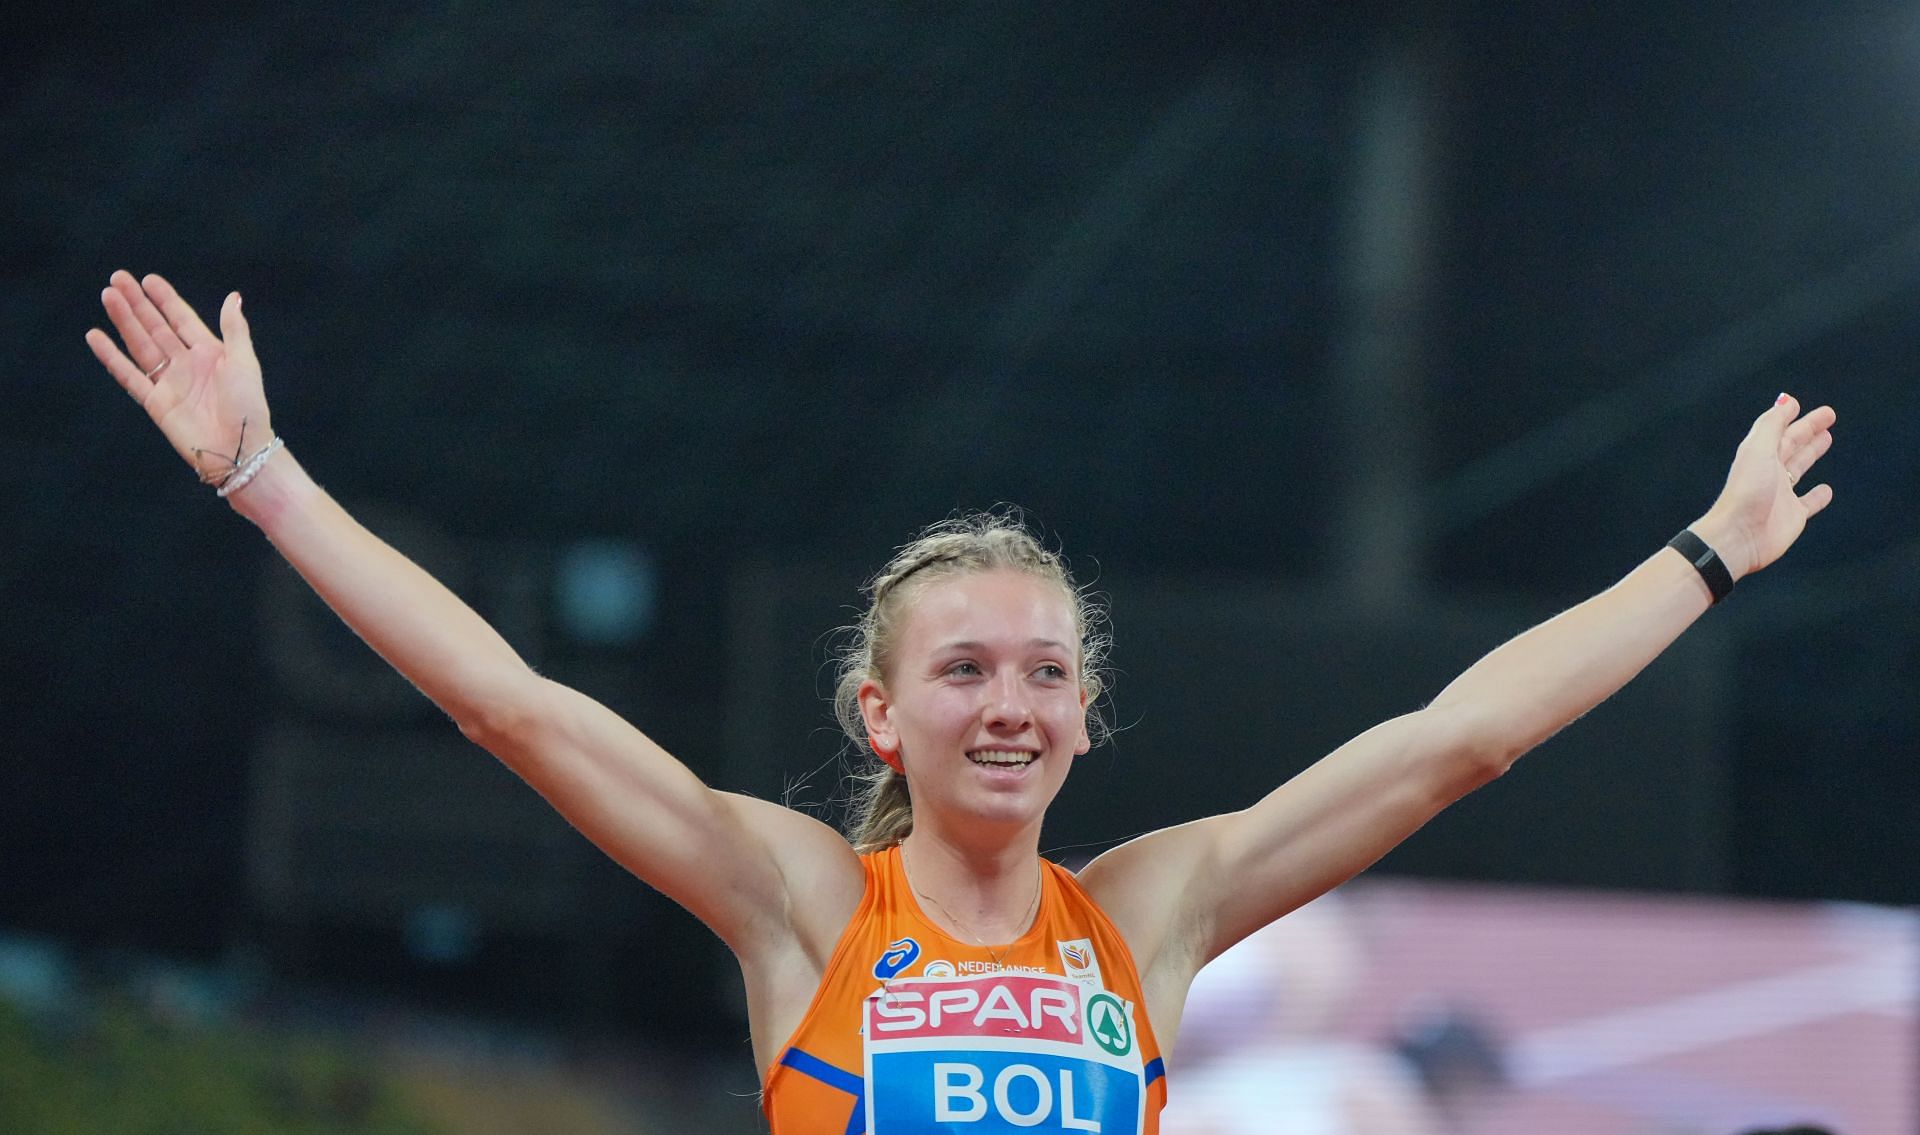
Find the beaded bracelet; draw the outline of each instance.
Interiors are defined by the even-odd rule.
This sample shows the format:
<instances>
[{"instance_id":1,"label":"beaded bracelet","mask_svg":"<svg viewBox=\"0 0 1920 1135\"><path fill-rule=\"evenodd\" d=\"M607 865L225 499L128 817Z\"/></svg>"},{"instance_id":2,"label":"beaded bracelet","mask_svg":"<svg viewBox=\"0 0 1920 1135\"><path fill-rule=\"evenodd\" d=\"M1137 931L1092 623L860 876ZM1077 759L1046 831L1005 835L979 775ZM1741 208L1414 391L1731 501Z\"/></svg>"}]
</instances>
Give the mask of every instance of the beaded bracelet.
<instances>
[{"instance_id":1,"label":"beaded bracelet","mask_svg":"<svg viewBox=\"0 0 1920 1135\"><path fill-rule=\"evenodd\" d=\"M283 437L275 436L272 440L249 457L228 476L222 480L217 489L217 497L224 499L243 488L255 478L270 456L284 445Z\"/></svg>"}]
</instances>

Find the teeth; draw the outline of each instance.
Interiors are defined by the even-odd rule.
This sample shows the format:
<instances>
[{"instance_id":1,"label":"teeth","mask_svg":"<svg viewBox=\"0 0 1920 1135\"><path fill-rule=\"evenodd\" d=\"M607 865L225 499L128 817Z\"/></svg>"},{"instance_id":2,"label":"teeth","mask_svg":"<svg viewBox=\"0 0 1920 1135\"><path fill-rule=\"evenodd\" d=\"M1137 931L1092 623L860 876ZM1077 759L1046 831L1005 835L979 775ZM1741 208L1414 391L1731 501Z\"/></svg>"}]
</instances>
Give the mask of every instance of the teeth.
<instances>
[{"instance_id":1,"label":"teeth","mask_svg":"<svg viewBox=\"0 0 1920 1135\"><path fill-rule=\"evenodd\" d=\"M1029 751L1016 752L981 750L967 753L967 756L976 763L1017 766L1023 766L1030 763L1034 758L1035 754Z\"/></svg>"}]
</instances>

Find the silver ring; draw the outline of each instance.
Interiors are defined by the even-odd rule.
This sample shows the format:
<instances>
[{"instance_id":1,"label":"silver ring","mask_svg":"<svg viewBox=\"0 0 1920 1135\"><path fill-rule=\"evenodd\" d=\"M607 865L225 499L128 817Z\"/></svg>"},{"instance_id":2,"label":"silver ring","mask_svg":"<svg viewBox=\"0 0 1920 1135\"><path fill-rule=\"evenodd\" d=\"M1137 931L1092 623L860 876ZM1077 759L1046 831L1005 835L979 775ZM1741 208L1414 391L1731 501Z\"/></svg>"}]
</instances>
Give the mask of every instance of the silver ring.
<instances>
[{"instance_id":1,"label":"silver ring","mask_svg":"<svg viewBox=\"0 0 1920 1135\"><path fill-rule=\"evenodd\" d=\"M144 377L150 381L167 368L173 360L172 355L166 355L160 363L150 370L144 372Z\"/></svg>"},{"instance_id":2,"label":"silver ring","mask_svg":"<svg viewBox=\"0 0 1920 1135\"><path fill-rule=\"evenodd\" d=\"M1785 472L1789 482L1790 487L1797 487L1798 477L1792 470L1786 468Z\"/></svg>"}]
</instances>

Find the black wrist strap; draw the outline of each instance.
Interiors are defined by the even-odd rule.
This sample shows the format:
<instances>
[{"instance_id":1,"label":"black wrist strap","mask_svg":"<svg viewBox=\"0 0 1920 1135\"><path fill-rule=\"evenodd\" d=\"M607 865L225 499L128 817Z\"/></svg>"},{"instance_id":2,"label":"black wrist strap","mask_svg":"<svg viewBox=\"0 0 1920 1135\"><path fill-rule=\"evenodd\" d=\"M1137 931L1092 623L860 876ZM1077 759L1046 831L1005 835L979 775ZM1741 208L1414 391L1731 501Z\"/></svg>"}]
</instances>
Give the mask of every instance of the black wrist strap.
<instances>
[{"instance_id":1,"label":"black wrist strap","mask_svg":"<svg viewBox=\"0 0 1920 1135\"><path fill-rule=\"evenodd\" d=\"M1714 550L1689 529L1683 529L1668 542L1667 546L1681 553L1699 573L1710 591L1712 602L1716 604L1727 596L1733 588L1734 581L1727 567Z\"/></svg>"}]
</instances>

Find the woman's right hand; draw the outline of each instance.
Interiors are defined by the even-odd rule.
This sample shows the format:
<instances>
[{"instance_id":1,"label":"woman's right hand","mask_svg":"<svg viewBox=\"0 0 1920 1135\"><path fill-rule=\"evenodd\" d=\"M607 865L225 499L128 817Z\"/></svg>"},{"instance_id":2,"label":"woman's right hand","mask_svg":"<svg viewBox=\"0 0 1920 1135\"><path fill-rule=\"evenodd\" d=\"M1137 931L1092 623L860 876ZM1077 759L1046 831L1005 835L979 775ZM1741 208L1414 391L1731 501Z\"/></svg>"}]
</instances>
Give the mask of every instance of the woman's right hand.
<instances>
[{"instance_id":1,"label":"woman's right hand","mask_svg":"<svg viewBox=\"0 0 1920 1135\"><path fill-rule=\"evenodd\" d=\"M143 407L177 451L206 482L217 482L273 437L260 371L237 291L227 296L219 316L223 336L216 336L164 278L150 274L140 282L124 270L113 273L109 287L102 292L102 303L125 349L99 328L90 329L85 336L91 350L111 375Z\"/></svg>"}]
</instances>

